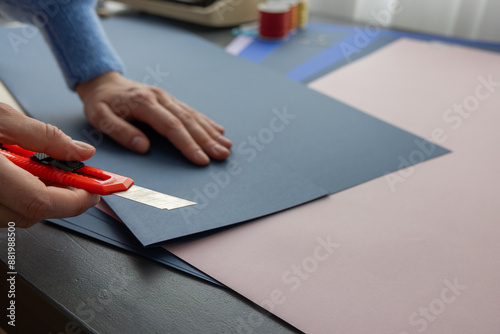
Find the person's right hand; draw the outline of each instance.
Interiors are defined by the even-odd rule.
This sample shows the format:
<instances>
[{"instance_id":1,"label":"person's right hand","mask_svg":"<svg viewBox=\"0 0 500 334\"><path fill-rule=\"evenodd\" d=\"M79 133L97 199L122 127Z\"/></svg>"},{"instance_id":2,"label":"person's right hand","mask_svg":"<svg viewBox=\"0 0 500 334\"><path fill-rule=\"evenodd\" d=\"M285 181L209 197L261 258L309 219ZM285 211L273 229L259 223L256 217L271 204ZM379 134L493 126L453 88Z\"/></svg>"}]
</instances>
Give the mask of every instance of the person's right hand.
<instances>
[{"instance_id":1,"label":"person's right hand","mask_svg":"<svg viewBox=\"0 0 500 334\"><path fill-rule=\"evenodd\" d=\"M8 222L14 222L17 227L30 227L40 220L52 218L62 218L79 215L98 203L100 199L99 195L92 194L80 189L72 189L46 185L36 177L9 161L4 155L0 153L0 227L7 227ZM22 114L6 104L0 102L0 144L15 144L32 151L45 153L53 158L61 160L76 160L81 161L89 158L96 152L94 147L82 142L74 141L55 126L49 125L33 119Z\"/></svg>"}]
</instances>

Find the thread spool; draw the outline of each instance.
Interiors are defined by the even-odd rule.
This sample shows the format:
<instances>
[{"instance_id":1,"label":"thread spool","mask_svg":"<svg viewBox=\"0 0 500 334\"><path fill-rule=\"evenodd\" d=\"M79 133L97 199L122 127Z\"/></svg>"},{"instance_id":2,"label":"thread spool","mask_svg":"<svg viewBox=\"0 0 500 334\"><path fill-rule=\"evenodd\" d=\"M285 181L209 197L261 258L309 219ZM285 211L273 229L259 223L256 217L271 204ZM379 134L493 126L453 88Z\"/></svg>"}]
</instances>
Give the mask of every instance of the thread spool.
<instances>
[{"instance_id":1,"label":"thread spool","mask_svg":"<svg viewBox=\"0 0 500 334\"><path fill-rule=\"evenodd\" d=\"M291 10L290 31L291 33L295 32L297 30L298 24L298 1L296 0L287 0L286 3L288 3L290 6Z\"/></svg>"},{"instance_id":2,"label":"thread spool","mask_svg":"<svg viewBox=\"0 0 500 334\"><path fill-rule=\"evenodd\" d=\"M290 31L291 11L290 5L278 2L272 2L268 3L259 3L258 8L260 19L259 36L264 39L282 39L286 37Z\"/></svg>"},{"instance_id":3,"label":"thread spool","mask_svg":"<svg viewBox=\"0 0 500 334\"><path fill-rule=\"evenodd\" d=\"M307 0L299 0L298 6L298 10L297 19L298 17L297 25L299 29L303 29L307 27L308 22L309 18L309 1Z\"/></svg>"},{"instance_id":4,"label":"thread spool","mask_svg":"<svg viewBox=\"0 0 500 334\"><path fill-rule=\"evenodd\" d=\"M290 33L294 33L297 29L298 25L298 7L299 3L298 0L271 0L267 2L270 3L277 3L286 4L291 7L290 8L290 20L289 29Z\"/></svg>"}]
</instances>

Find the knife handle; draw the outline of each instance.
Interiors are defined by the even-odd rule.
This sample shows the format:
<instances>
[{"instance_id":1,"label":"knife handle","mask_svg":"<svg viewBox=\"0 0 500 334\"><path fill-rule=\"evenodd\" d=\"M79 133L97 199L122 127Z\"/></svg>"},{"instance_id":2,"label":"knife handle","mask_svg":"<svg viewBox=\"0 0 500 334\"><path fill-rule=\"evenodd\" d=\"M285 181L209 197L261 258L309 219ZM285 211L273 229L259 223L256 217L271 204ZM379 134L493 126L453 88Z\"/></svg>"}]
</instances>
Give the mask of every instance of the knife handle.
<instances>
[{"instance_id":1,"label":"knife handle","mask_svg":"<svg viewBox=\"0 0 500 334\"><path fill-rule=\"evenodd\" d=\"M76 188L83 189L89 192L101 195L109 195L116 192L125 191L133 185L134 181L130 178L105 171L93 167L87 166L82 167L72 172L63 170L58 168L46 165L32 160L31 157L36 153L14 145L0 144L0 152L13 163L41 179L59 184Z\"/></svg>"}]
</instances>

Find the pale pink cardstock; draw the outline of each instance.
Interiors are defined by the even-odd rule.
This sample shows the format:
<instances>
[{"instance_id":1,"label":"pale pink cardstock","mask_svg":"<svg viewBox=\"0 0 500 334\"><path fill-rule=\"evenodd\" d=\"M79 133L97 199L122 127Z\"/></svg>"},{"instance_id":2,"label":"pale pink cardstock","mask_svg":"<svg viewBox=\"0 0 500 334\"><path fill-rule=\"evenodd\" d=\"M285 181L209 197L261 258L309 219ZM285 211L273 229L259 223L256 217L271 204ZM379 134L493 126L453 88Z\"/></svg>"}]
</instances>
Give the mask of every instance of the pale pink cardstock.
<instances>
[{"instance_id":1,"label":"pale pink cardstock","mask_svg":"<svg viewBox=\"0 0 500 334\"><path fill-rule=\"evenodd\" d=\"M309 333L500 333L500 207L498 199L500 162L500 56L486 51L408 40L400 40L381 50L312 83L311 87L404 129L432 140L450 149L452 153L374 180L329 197L195 241L166 247L173 253L303 331ZM236 333L258 333L262 320L256 312L239 320L239 326L230 331ZM399 160L417 159L433 147L424 147Z\"/></svg>"}]
</instances>

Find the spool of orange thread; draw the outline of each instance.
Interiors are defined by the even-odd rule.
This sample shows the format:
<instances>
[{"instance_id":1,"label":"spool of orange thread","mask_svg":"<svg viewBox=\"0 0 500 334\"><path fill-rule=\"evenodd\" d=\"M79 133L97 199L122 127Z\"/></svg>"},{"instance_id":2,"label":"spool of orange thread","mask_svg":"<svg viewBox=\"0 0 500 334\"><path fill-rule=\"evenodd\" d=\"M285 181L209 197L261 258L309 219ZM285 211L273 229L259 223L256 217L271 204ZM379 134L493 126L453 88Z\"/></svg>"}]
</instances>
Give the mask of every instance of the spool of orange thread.
<instances>
[{"instance_id":1,"label":"spool of orange thread","mask_svg":"<svg viewBox=\"0 0 500 334\"><path fill-rule=\"evenodd\" d=\"M264 39L282 39L286 37L290 30L291 10L290 5L285 3L273 2L268 3L261 3L258 5L258 9L260 17L260 21L259 36Z\"/></svg>"},{"instance_id":2,"label":"spool of orange thread","mask_svg":"<svg viewBox=\"0 0 500 334\"><path fill-rule=\"evenodd\" d=\"M291 17L290 32L294 32L297 30L298 24L298 1L296 0L288 0L291 10Z\"/></svg>"}]
</instances>

